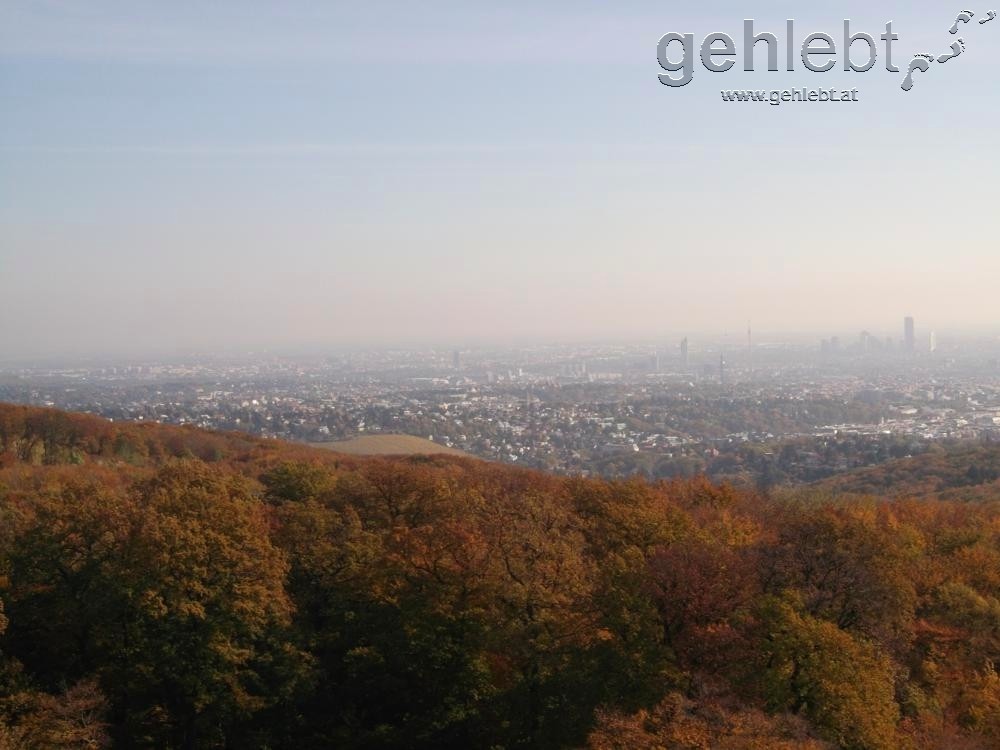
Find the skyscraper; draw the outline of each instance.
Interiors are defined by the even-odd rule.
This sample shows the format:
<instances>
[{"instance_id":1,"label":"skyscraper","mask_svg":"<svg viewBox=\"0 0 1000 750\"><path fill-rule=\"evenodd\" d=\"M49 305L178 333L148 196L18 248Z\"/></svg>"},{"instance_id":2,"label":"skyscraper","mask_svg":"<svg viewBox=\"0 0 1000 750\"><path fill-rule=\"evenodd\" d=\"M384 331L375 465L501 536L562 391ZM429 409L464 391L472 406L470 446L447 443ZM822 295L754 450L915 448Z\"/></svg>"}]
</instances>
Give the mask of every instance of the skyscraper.
<instances>
[{"instance_id":1,"label":"skyscraper","mask_svg":"<svg viewBox=\"0 0 1000 750\"><path fill-rule=\"evenodd\" d=\"M689 357L688 340L686 336L681 342L680 345L681 363L683 368L687 368L689 361Z\"/></svg>"},{"instance_id":2,"label":"skyscraper","mask_svg":"<svg viewBox=\"0 0 1000 750\"><path fill-rule=\"evenodd\" d=\"M457 371L461 369L461 353L458 349L453 352L452 362L453 360L453 369Z\"/></svg>"},{"instance_id":3,"label":"skyscraper","mask_svg":"<svg viewBox=\"0 0 1000 750\"><path fill-rule=\"evenodd\" d=\"M907 351L911 352L915 350L915 329L914 318L910 316L904 317L904 346Z\"/></svg>"}]
</instances>

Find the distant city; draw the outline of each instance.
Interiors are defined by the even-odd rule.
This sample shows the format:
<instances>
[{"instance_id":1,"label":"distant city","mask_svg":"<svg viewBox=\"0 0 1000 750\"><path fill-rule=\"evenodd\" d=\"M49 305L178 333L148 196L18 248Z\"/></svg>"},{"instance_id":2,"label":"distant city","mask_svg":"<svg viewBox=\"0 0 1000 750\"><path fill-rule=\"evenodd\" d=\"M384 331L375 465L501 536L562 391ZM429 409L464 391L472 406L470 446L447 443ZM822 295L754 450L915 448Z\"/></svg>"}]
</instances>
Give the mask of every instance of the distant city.
<instances>
[{"instance_id":1,"label":"distant city","mask_svg":"<svg viewBox=\"0 0 1000 750\"><path fill-rule=\"evenodd\" d=\"M570 474L664 478L705 472L716 478L759 485L817 480L843 471L929 450L936 443L1000 439L1000 338L947 337L920 331L913 317L904 318L897 338L863 331L852 337L828 336L811 342L756 335L749 326L740 336L701 340L692 336L647 343L532 346L518 349L469 348L344 351L327 355L203 357L180 361L117 361L62 364L0 364L0 400L95 413L116 420L149 421L246 432L261 436L324 444L370 435L408 434L482 458Z\"/></svg>"}]
</instances>

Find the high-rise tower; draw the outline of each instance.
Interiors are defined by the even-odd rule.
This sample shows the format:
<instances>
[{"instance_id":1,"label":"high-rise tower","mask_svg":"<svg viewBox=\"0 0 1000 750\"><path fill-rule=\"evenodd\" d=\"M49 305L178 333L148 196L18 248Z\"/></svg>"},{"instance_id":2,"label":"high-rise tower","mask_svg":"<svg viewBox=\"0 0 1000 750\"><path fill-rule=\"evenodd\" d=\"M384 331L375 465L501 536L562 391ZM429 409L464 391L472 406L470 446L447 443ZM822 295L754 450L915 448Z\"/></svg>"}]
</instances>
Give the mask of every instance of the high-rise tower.
<instances>
[{"instance_id":1,"label":"high-rise tower","mask_svg":"<svg viewBox=\"0 0 1000 750\"><path fill-rule=\"evenodd\" d=\"M904 317L904 346L907 351L912 352L915 350L915 329L914 318L910 316Z\"/></svg>"}]
</instances>

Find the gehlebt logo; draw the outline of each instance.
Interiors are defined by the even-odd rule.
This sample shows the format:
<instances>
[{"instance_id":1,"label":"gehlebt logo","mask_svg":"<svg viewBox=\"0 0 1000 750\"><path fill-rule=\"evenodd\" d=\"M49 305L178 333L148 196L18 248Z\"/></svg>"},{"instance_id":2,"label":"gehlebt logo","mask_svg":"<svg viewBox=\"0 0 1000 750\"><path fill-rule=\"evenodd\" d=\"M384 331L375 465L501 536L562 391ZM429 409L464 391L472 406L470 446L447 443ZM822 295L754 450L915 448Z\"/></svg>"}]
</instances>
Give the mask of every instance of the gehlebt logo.
<instances>
[{"instance_id":1,"label":"gehlebt logo","mask_svg":"<svg viewBox=\"0 0 1000 750\"><path fill-rule=\"evenodd\" d=\"M756 31L754 19L745 19L742 54L744 71L754 72L754 53L758 43L767 45L767 71L779 71L779 54L783 51L786 71L795 71L798 60L810 72L826 72L836 68L838 55L842 56L843 71L866 72L875 67L880 47L884 47L885 71L901 74L904 70L894 63L893 44L901 39L888 21L878 38L868 33L852 31L850 20L844 19L839 52L834 36L823 32L814 32L805 36L796 50L794 19L787 20L783 44L774 33ZM660 83L672 87L681 87L691 82L694 76L696 48L693 33L670 33L661 36L657 46L658 65L666 72L658 75ZM909 92L914 86L917 74L927 74L934 64L944 64L960 56L966 49L966 39L957 36L961 28L978 20L973 26L982 26L997 19L997 11L991 9L979 19L972 10L964 10L958 13L948 33L956 38L942 54L918 53L909 61L900 88ZM716 32L705 37L698 51L702 65L710 72L723 73L736 66L737 48L732 36ZM855 55L863 50L867 53L867 59L855 59Z\"/></svg>"}]
</instances>

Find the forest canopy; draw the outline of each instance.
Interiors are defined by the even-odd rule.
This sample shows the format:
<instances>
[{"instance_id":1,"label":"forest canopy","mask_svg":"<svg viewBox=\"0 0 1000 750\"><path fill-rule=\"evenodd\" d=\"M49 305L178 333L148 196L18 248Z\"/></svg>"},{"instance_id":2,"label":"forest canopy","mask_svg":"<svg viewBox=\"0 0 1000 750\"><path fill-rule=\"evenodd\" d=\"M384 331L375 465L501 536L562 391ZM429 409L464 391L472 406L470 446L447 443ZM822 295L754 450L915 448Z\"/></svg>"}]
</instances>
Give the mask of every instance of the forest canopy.
<instances>
[{"instance_id":1,"label":"forest canopy","mask_svg":"<svg viewBox=\"0 0 1000 750\"><path fill-rule=\"evenodd\" d=\"M460 457L359 458L239 435L163 426L112 423L89 416L0 404L0 748L176 747L181 748L725 748L994 748L1000 737L1000 497L977 496L975 504L935 498L837 496L832 490L756 493L697 478L656 483L558 477Z\"/></svg>"}]
</instances>

